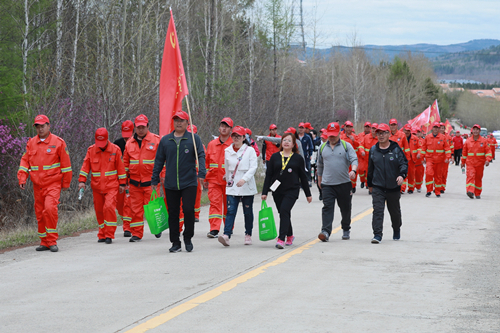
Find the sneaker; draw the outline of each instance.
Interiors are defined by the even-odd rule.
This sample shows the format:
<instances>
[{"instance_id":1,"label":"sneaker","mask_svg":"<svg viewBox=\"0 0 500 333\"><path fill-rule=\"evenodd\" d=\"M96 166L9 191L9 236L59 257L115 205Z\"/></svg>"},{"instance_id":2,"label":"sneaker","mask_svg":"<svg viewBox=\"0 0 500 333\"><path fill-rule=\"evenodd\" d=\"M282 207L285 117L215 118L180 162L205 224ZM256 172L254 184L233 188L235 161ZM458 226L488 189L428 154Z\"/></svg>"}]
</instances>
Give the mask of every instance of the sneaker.
<instances>
[{"instance_id":1,"label":"sneaker","mask_svg":"<svg viewBox=\"0 0 500 333\"><path fill-rule=\"evenodd\" d=\"M432 193L433 192L427 192L426 195L426 197L430 197Z\"/></svg>"},{"instance_id":2,"label":"sneaker","mask_svg":"<svg viewBox=\"0 0 500 333\"><path fill-rule=\"evenodd\" d=\"M223 235L218 236L218 241L223 245L227 247L228 246L230 246L230 243L228 235L223 234Z\"/></svg>"},{"instance_id":3,"label":"sneaker","mask_svg":"<svg viewBox=\"0 0 500 333\"><path fill-rule=\"evenodd\" d=\"M415 192L412 190L408 190L408 194L412 194Z\"/></svg>"},{"instance_id":4,"label":"sneaker","mask_svg":"<svg viewBox=\"0 0 500 333\"><path fill-rule=\"evenodd\" d=\"M363 181L360 185L360 188L364 188L364 184Z\"/></svg>"},{"instance_id":5,"label":"sneaker","mask_svg":"<svg viewBox=\"0 0 500 333\"><path fill-rule=\"evenodd\" d=\"M381 241L381 237L379 236L374 236L376 237L372 238L371 243L374 244L379 244Z\"/></svg>"},{"instance_id":6,"label":"sneaker","mask_svg":"<svg viewBox=\"0 0 500 333\"><path fill-rule=\"evenodd\" d=\"M105 243L107 244L111 244L112 243L112 239L108 237L108 238L105 239Z\"/></svg>"},{"instance_id":7,"label":"sneaker","mask_svg":"<svg viewBox=\"0 0 500 333\"><path fill-rule=\"evenodd\" d=\"M245 240L244 244L247 245L252 245L252 240L250 235L245 235Z\"/></svg>"},{"instance_id":8,"label":"sneaker","mask_svg":"<svg viewBox=\"0 0 500 333\"><path fill-rule=\"evenodd\" d=\"M50 248L46 246L41 245L35 248L37 249L34 250L39 251L45 251L50 250Z\"/></svg>"},{"instance_id":9,"label":"sneaker","mask_svg":"<svg viewBox=\"0 0 500 333\"><path fill-rule=\"evenodd\" d=\"M132 235L133 234L129 231L124 231L124 237L131 237Z\"/></svg>"},{"instance_id":10,"label":"sneaker","mask_svg":"<svg viewBox=\"0 0 500 333\"><path fill-rule=\"evenodd\" d=\"M351 239L350 238L350 230L344 230L343 233L342 239L345 240Z\"/></svg>"},{"instance_id":11,"label":"sneaker","mask_svg":"<svg viewBox=\"0 0 500 333\"><path fill-rule=\"evenodd\" d=\"M195 221L193 222L200 222L199 218L195 218Z\"/></svg>"},{"instance_id":12,"label":"sneaker","mask_svg":"<svg viewBox=\"0 0 500 333\"><path fill-rule=\"evenodd\" d=\"M319 239L323 242L328 242L329 238L329 235L327 231L322 231L318 236Z\"/></svg>"},{"instance_id":13,"label":"sneaker","mask_svg":"<svg viewBox=\"0 0 500 333\"><path fill-rule=\"evenodd\" d=\"M185 248L187 252L192 252L192 251L194 247L191 241L185 241Z\"/></svg>"},{"instance_id":14,"label":"sneaker","mask_svg":"<svg viewBox=\"0 0 500 333\"><path fill-rule=\"evenodd\" d=\"M106 239L98 239L97 243L98 241L98 243L102 243L106 241Z\"/></svg>"},{"instance_id":15,"label":"sneaker","mask_svg":"<svg viewBox=\"0 0 500 333\"><path fill-rule=\"evenodd\" d=\"M285 244L286 246L290 246L293 245L293 242L295 238L292 234L292 236L287 236Z\"/></svg>"},{"instance_id":16,"label":"sneaker","mask_svg":"<svg viewBox=\"0 0 500 333\"><path fill-rule=\"evenodd\" d=\"M421 189L417 189L417 192L420 193L421 193Z\"/></svg>"},{"instance_id":17,"label":"sneaker","mask_svg":"<svg viewBox=\"0 0 500 333\"><path fill-rule=\"evenodd\" d=\"M173 244L173 245L169 250L170 254L171 253L181 252L182 251L181 246L180 244Z\"/></svg>"},{"instance_id":18,"label":"sneaker","mask_svg":"<svg viewBox=\"0 0 500 333\"><path fill-rule=\"evenodd\" d=\"M471 199L475 198L474 197L474 193L472 192L467 192L467 196Z\"/></svg>"},{"instance_id":19,"label":"sneaker","mask_svg":"<svg viewBox=\"0 0 500 333\"><path fill-rule=\"evenodd\" d=\"M280 249L284 249L284 245L285 245L284 241L279 239L278 237L277 239L276 248Z\"/></svg>"},{"instance_id":20,"label":"sneaker","mask_svg":"<svg viewBox=\"0 0 500 333\"><path fill-rule=\"evenodd\" d=\"M220 233L216 230L211 230L208 234L207 232L207 237L210 238L216 238L218 237L218 233Z\"/></svg>"},{"instance_id":21,"label":"sneaker","mask_svg":"<svg viewBox=\"0 0 500 333\"><path fill-rule=\"evenodd\" d=\"M161 231L159 234L155 234L156 239L157 238L161 238L162 234Z\"/></svg>"},{"instance_id":22,"label":"sneaker","mask_svg":"<svg viewBox=\"0 0 500 333\"><path fill-rule=\"evenodd\" d=\"M57 245L53 245L51 246L50 247L50 251L53 252L58 252L58 247Z\"/></svg>"},{"instance_id":23,"label":"sneaker","mask_svg":"<svg viewBox=\"0 0 500 333\"><path fill-rule=\"evenodd\" d=\"M130 242L140 242L141 240L142 239L137 236L132 236L129 241Z\"/></svg>"},{"instance_id":24,"label":"sneaker","mask_svg":"<svg viewBox=\"0 0 500 333\"><path fill-rule=\"evenodd\" d=\"M400 240L400 230L394 230L393 233L393 240L398 241Z\"/></svg>"},{"instance_id":25,"label":"sneaker","mask_svg":"<svg viewBox=\"0 0 500 333\"><path fill-rule=\"evenodd\" d=\"M481 199L481 196L480 195L476 195L475 198L477 199Z\"/></svg>"},{"instance_id":26,"label":"sneaker","mask_svg":"<svg viewBox=\"0 0 500 333\"><path fill-rule=\"evenodd\" d=\"M308 183L310 188L311 186L312 188L312 182L310 181Z\"/></svg>"}]
</instances>

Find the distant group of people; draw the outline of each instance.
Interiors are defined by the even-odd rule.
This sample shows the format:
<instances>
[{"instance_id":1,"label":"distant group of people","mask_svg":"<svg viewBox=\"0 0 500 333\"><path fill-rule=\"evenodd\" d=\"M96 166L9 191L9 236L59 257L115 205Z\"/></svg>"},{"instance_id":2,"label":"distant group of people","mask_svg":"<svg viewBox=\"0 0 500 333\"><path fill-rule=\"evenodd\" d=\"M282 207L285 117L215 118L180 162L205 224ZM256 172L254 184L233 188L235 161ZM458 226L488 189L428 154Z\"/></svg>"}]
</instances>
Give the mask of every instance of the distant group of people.
<instances>
[{"instance_id":1,"label":"distant group of people","mask_svg":"<svg viewBox=\"0 0 500 333\"><path fill-rule=\"evenodd\" d=\"M302 188L308 202L312 201L310 187L316 181L323 202L321 230L317 237L322 241L328 241L332 231L335 201L341 210L342 239L350 239L352 196L356 191L358 174L361 188L367 188L372 197L374 211L372 219L373 236L372 243L382 242L384 211L386 204L391 217L394 241L401 239L401 220L400 198L402 193L421 192L425 174L426 197L430 197L433 192L438 199L446 189L446 181L450 162L467 168L466 195L471 198L481 198L483 170L493 160L497 143L493 136L481 138L479 125L474 125L470 136L465 142L458 131L453 138L446 133L444 123L434 122L430 133L426 137L421 129L406 125L400 130L396 119L390 119L389 124L365 123L363 132L356 136L353 122L347 121L341 125L334 121L318 132L307 122L299 123L298 130L289 126L280 137L276 124L269 125L269 136L257 136L257 141L263 140L261 152L253 139L251 130L234 124L232 118L226 117L219 122L219 136L204 146L186 112L178 111L173 114L173 132L161 138L149 131L149 119L144 115L137 116L134 121L126 120L122 125L122 137L111 143L106 128L98 128L95 133L95 143L89 147L79 174L79 189L84 190L90 175L95 212L99 227L97 236L100 243L112 244L117 226L117 210L123 221L124 236L135 242L142 241L144 226L144 205L148 204L155 190L159 194L162 187L168 212L169 234L172 253L182 251L181 232L186 251L192 252L195 223L199 221L202 187L207 188L210 201L207 238L216 238L224 246L229 246L239 204L242 203L245 225L244 245L251 245L254 221L253 204L257 189L255 178L259 154L267 168L261 198L265 201L271 190L279 216L279 230L275 246L279 249L292 245L295 238L292 225L291 212ZM64 141L50 132L50 122L47 116L38 115L33 123L38 134L28 141L26 151L21 160L18 176L20 187L25 190L27 178L31 179L34 185L35 206L40 244L35 250L57 252L57 222L60 191L68 189L72 178L72 169L68 150Z\"/></svg>"}]
</instances>

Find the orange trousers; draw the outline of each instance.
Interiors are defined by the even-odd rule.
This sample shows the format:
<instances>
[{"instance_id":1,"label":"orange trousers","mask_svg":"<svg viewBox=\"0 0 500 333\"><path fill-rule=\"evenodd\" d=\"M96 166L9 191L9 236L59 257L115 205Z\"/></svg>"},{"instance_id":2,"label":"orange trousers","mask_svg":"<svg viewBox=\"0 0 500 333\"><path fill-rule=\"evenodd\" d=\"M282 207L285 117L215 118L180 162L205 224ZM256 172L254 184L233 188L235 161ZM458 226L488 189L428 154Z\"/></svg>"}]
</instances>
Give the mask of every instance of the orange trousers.
<instances>
[{"instance_id":1,"label":"orange trousers","mask_svg":"<svg viewBox=\"0 0 500 333\"><path fill-rule=\"evenodd\" d=\"M223 185L209 183L208 195L210 202L209 215L210 231L214 230L219 231L222 222L226 223L225 222L227 211L227 201L225 192L226 190L226 184L221 184Z\"/></svg>"},{"instance_id":2,"label":"orange trousers","mask_svg":"<svg viewBox=\"0 0 500 333\"><path fill-rule=\"evenodd\" d=\"M358 165L357 173L359 176L360 182L362 183L366 183L367 181L367 177L368 161L366 158L368 154L366 154L362 159L358 159L359 164Z\"/></svg>"},{"instance_id":3,"label":"orange trousers","mask_svg":"<svg viewBox=\"0 0 500 333\"><path fill-rule=\"evenodd\" d=\"M58 214L58 207L62 185L60 181L43 187L33 184L35 204L35 212L38 224L38 235L40 239L40 245L48 247L53 245L57 245L58 234L57 230Z\"/></svg>"},{"instance_id":4,"label":"orange trousers","mask_svg":"<svg viewBox=\"0 0 500 333\"><path fill-rule=\"evenodd\" d=\"M356 188L357 183L357 179L358 175L356 172L355 177L354 179L349 179L351 180L352 188ZM349 172L352 171L352 166L349 166Z\"/></svg>"},{"instance_id":5,"label":"orange trousers","mask_svg":"<svg viewBox=\"0 0 500 333\"><path fill-rule=\"evenodd\" d=\"M200 181L198 181L197 192L195 204L195 219L199 219L200 212L201 208L201 204L202 186ZM183 228L184 222L184 214L182 208L180 209L179 220L179 230L181 233ZM182 206L182 198L181 200L181 208Z\"/></svg>"},{"instance_id":6,"label":"orange trousers","mask_svg":"<svg viewBox=\"0 0 500 333\"><path fill-rule=\"evenodd\" d=\"M443 188L441 189L445 190L447 182L448 173L449 165L451 164L447 163L444 163L443 168Z\"/></svg>"},{"instance_id":7,"label":"orange trousers","mask_svg":"<svg viewBox=\"0 0 500 333\"><path fill-rule=\"evenodd\" d=\"M106 193L102 193L99 191L93 189L93 197L94 207L99 228L98 235L98 239L102 239L109 238L114 239L115 232L117 227L117 221L116 210L118 190L117 188Z\"/></svg>"},{"instance_id":8,"label":"orange trousers","mask_svg":"<svg viewBox=\"0 0 500 333\"><path fill-rule=\"evenodd\" d=\"M415 177L416 171L415 164L412 160L408 160L408 172L407 177L401 188L401 192L404 192L408 187L408 191L414 191L415 185L416 184Z\"/></svg>"},{"instance_id":9,"label":"orange trousers","mask_svg":"<svg viewBox=\"0 0 500 333\"><path fill-rule=\"evenodd\" d=\"M144 227L144 208L143 206L148 204L150 200L152 192L151 186L143 187L138 187L130 184L130 206L132 214L130 225L130 229L133 236L136 236L142 239L143 235Z\"/></svg>"},{"instance_id":10,"label":"orange trousers","mask_svg":"<svg viewBox=\"0 0 500 333\"><path fill-rule=\"evenodd\" d=\"M477 196L481 195L482 189L482 181L484 170L484 164L476 166L472 166L468 164L466 166L466 191L474 193Z\"/></svg>"},{"instance_id":11,"label":"orange trousers","mask_svg":"<svg viewBox=\"0 0 500 333\"><path fill-rule=\"evenodd\" d=\"M420 164L415 166L415 186L417 190L421 189L423 182L425 170L425 168L423 164Z\"/></svg>"},{"instance_id":12,"label":"orange trousers","mask_svg":"<svg viewBox=\"0 0 500 333\"><path fill-rule=\"evenodd\" d=\"M426 182L427 192L431 192L434 190L436 195L440 195L441 191L444 187L443 180L443 170L445 163L443 162L436 163L431 160L427 160L426 165Z\"/></svg>"},{"instance_id":13,"label":"orange trousers","mask_svg":"<svg viewBox=\"0 0 500 333\"><path fill-rule=\"evenodd\" d=\"M123 224L123 231L131 231L130 226L131 219L130 198L130 193L128 198L125 192L121 193L118 192L117 199L117 209L119 214L122 218Z\"/></svg>"}]
</instances>

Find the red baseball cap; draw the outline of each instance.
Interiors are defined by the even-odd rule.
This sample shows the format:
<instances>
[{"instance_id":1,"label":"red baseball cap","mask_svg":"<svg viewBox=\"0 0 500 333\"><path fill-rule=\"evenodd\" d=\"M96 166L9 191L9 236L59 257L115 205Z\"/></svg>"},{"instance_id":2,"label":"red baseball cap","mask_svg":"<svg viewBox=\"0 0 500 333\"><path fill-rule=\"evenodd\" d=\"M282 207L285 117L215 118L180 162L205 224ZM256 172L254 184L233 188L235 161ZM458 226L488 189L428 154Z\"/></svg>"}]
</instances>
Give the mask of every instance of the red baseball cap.
<instances>
[{"instance_id":1,"label":"red baseball cap","mask_svg":"<svg viewBox=\"0 0 500 333\"><path fill-rule=\"evenodd\" d=\"M460 134L460 131L456 131L456 134Z\"/></svg>"},{"instance_id":2,"label":"red baseball cap","mask_svg":"<svg viewBox=\"0 0 500 333\"><path fill-rule=\"evenodd\" d=\"M34 120L34 122L33 126L34 126L38 124L43 125L41 124L46 124L46 123L50 124L49 118L45 115L37 115Z\"/></svg>"},{"instance_id":3,"label":"red baseball cap","mask_svg":"<svg viewBox=\"0 0 500 333\"><path fill-rule=\"evenodd\" d=\"M445 123L440 122L439 126L440 125L441 126L445 126Z\"/></svg>"},{"instance_id":4,"label":"red baseball cap","mask_svg":"<svg viewBox=\"0 0 500 333\"><path fill-rule=\"evenodd\" d=\"M477 128L481 129L481 127L477 124L473 125L472 128L478 127Z\"/></svg>"},{"instance_id":5,"label":"red baseball cap","mask_svg":"<svg viewBox=\"0 0 500 333\"><path fill-rule=\"evenodd\" d=\"M108 130L107 132L106 128L98 128L95 133L95 145L99 148L103 148L107 145L108 139Z\"/></svg>"},{"instance_id":6,"label":"red baseball cap","mask_svg":"<svg viewBox=\"0 0 500 333\"><path fill-rule=\"evenodd\" d=\"M292 127L290 127L283 133L287 133L296 134L296 129Z\"/></svg>"},{"instance_id":7,"label":"red baseball cap","mask_svg":"<svg viewBox=\"0 0 500 333\"><path fill-rule=\"evenodd\" d=\"M382 123L380 124L379 124L376 131L378 132L379 131L385 131L389 132L390 130L389 126L387 124L383 123Z\"/></svg>"},{"instance_id":8,"label":"red baseball cap","mask_svg":"<svg viewBox=\"0 0 500 333\"><path fill-rule=\"evenodd\" d=\"M440 123L436 121L436 122L433 123L433 127L440 127Z\"/></svg>"},{"instance_id":9,"label":"red baseball cap","mask_svg":"<svg viewBox=\"0 0 500 333\"><path fill-rule=\"evenodd\" d=\"M147 126L149 121L148 120L147 116L146 116L143 114L140 115L136 117L134 122L136 127L139 126Z\"/></svg>"},{"instance_id":10,"label":"red baseball cap","mask_svg":"<svg viewBox=\"0 0 500 333\"><path fill-rule=\"evenodd\" d=\"M411 131L411 126L409 124L405 124L403 128L405 130Z\"/></svg>"},{"instance_id":11,"label":"red baseball cap","mask_svg":"<svg viewBox=\"0 0 500 333\"><path fill-rule=\"evenodd\" d=\"M246 135L247 134L251 136L252 135L252 131L248 128L245 128Z\"/></svg>"},{"instance_id":12,"label":"red baseball cap","mask_svg":"<svg viewBox=\"0 0 500 333\"><path fill-rule=\"evenodd\" d=\"M228 117L226 117L222 119L220 123L224 123L228 125L228 126L232 128L234 124L232 119Z\"/></svg>"},{"instance_id":13,"label":"red baseball cap","mask_svg":"<svg viewBox=\"0 0 500 333\"><path fill-rule=\"evenodd\" d=\"M411 134L417 134L418 128L416 127L411 127Z\"/></svg>"},{"instance_id":14,"label":"red baseball cap","mask_svg":"<svg viewBox=\"0 0 500 333\"><path fill-rule=\"evenodd\" d=\"M191 129L193 129L193 131L196 135L197 131L197 126L195 125L189 125L187 129L188 132L191 132Z\"/></svg>"},{"instance_id":15,"label":"red baseball cap","mask_svg":"<svg viewBox=\"0 0 500 333\"><path fill-rule=\"evenodd\" d=\"M378 126L378 124L377 123L373 123L372 122L371 127L376 129Z\"/></svg>"},{"instance_id":16,"label":"red baseball cap","mask_svg":"<svg viewBox=\"0 0 500 333\"><path fill-rule=\"evenodd\" d=\"M322 133L320 137L324 139L328 139L328 135L325 133L327 132L323 133Z\"/></svg>"},{"instance_id":17,"label":"red baseball cap","mask_svg":"<svg viewBox=\"0 0 500 333\"><path fill-rule=\"evenodd\" d=\"M329 124L326 130L327 137L328 136L338 136L340 131L340 126L337 122L333 122Z\"/></svg>"},{"instance_id":18,"label":"red baseball cap","mask_svg":"<svg viewBox=\"0 0 500 333\"><path fill-rule=\"evenodd\" d=\"M240 126L235 126L232 131L232 134L237 134L241 136L245 136L246 132L244 127Z\"/></svg>"},{"instance_id":19,"label":"red baseball cap","mask_svg":"<svg viewBox=\"0 0 500 333\"><path fill-rule=\"evenodd\" d=\"M326 130L327 129L323 128L319 131L322 133L326 132Z\"/></svg>"},{"instance_id":20,"label":"red baseball cap","mask_svg":"<svg viewBox=\"0 0 500 333\"><path fill-rule=\"evenodd\" d=\"M122 136L124 138L128 138L132 136L133 134L134 125L132 121L131 120L127 120L123 122L121 126Z\"/></svg>"},{"instance_id":21,"label":"red baseball cap","mask_svg":"<svg viewBox=\"0 0 500 333\"><path fill-rule=\"evenodd\" d=\"M371 127L371 123L369 122L365 122L364 127Z\"/></svg>"},{"instance_id":22,"label":"red baseball cap","mask_svg":"<svg viewBox=\"0 0 500 333\"><path fill-rule=\"evenodd\" d=\"M271 124L269 127L269 130L276 129L277 129L277 126L275 124Z\"/></svg>"},{"instance_id":23,"label":"red baseball cap","mask_svg":"<svg viewBox=\"0 0 500 333\"><path fill-rule=\"evenodd\" d=\"M344 125L346 126L350 126L353 127L353 123L350 121L346 121Z\"/></svg>"},{"instance_id":24,"label":"red baseball cap","mask_svg":"<svg viewBox=\"0 0 500 333\"><path fill-rule=\"evenodd\" d=\"M304 122L300 122L298 126L300 129L300 127L304 127L305 128L306 127Z\"/></svg>"},{"instance_id":25,"label":"red baseball cap","mask_svg":"<svg viewBox=\"0 0 500 333\"><path fill-rule=\"evenodd\" d=\"M311 125L311 123L310 122L306 122L305 125L306 128L310 129L314 129Z\"/></svg>"},{"instance_id":26,"label":"red baseball cap","mask_svg":"<svg viewBox=\"0 0 500 333\"><path fill-rule=\"evenodd\" d=\"M395 118L391 118L393 119L390 119L389 123L390 125L395 124L396 124L397 126L398 122Z\"/></svg>"},{"instance_id":27,"label":"red baseball cap","mask_svg":"<svg viewBox=\"0 0 500 333\"><path fill-rule=\"evenodd\" d=\"M180 110L180 111L175 112L172 117L172 119L178 118L181 119L190 121L189 120L189 115L184 111Z\"/></svg>"},{"instance_id":28,"label":"red baseball cap","mask_svg":"<svg viewBox=\"0 0 500 333\"><path fill-rule=\"evenodd\" d=\"M421 132L421 128L420 127L416 127L416 131L419 132Z\"/></svg>"}]
</instances>

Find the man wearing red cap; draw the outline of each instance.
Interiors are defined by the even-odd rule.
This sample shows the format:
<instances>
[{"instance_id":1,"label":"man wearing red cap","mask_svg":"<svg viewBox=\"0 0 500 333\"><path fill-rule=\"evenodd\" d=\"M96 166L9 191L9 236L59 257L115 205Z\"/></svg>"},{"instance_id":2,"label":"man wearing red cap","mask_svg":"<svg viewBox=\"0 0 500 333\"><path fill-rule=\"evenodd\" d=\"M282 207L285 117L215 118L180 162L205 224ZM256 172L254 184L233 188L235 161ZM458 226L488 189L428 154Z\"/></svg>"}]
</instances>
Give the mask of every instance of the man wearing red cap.
<instances>
[{"instance_id":1,"label":"man wearing red cap","mask_svg":"<svg viewBox=\"0 0 500 333\"><path fill-rule=\"evenodd\" d=\"M423 182L425 172L425 168L423 164L423 159L419 158L416 163L415 166L415 187L418 193L420 193ZM415 127L416 137L418 138L418 142L417 155L423 144L424 139L423 138L423 134L420 128L419 127Z\"/></svg>"},{"instance_id":2,"label":"man wearing red cap","mask_svg":"<svg viewBox=\"0 0 500 333\"><path fill-rule=\"evenodd\" d=\"M207 238L218 238L218 234L220 229L221 223L224 222L227 212L226 183L223 178L225 174L224 162L225 154L225 149L229 147L232 143L231 134L233 123L231 118L227 117L222 119L219 125L219 137L209 142L206 155L206 164L207 174L205 178L205 188L208 184L208 196L210 201L209 216L210 230L207 234Z\"/></svg>"},{"instance_id":3,"label":"man wearing red cap","mask_svg":"<svg viewBox=\"0 0 500 333\"><path fill-rule=\"evenodd\" d=\"M467 196L473 200L474 196L478 199L481 199L482 187L482 180L485 166L488 166L492 158L491 150L486 139L480 136L481 127L476 123L472 128L471 133L471 137L467 139L463 147L463 150L461 166L462 168L467 167L467 175L466 186Z\"/></svg>"},{"instance_id":4,"label":"man wearing red cap","mask_svg":"<svg viewBox=\"0 0 500 333\"><path fill-rule=\"evenodd\" d=\"M460 131L456 131L455 135L452 140L453 140L454 150L454 157L455 165L457 166L459 165L462 154L463 144L463 140L460 134Z\"/></svg>"},{"instance_id":5,"label":"man wearing red cap","mask_svg":"<svg viewBox=\"0 0 500 333\"><path fill-rule=\"evenodd\" d=\"M155 157L160 140L159 136L150 132L149 127L148 118L142 114L135 118L135 134L127 141L123 160L128 177L130 186L130 203L132 214L132 218L130 224L132 235L129 242L137 242L142 240L144 227L144 210L143 206L149 203L152 194L151 181ZM157 238L162 236L158 233Z\"/></svg>"},{"instance_id":6,"label":"man wearing red cap","mask_svg":"<svg viewBox=\"0 0 500 333\"><path fill-rule=\"evenodd\" d=\"M389 125L391 133L389 140L396 142L401 147L404 152L407 159L408 161L410 158L410 149L404 133L398 130L398 124L397 120L394 118L390 120Z\"/></svg>"},{"instance_id":7,"label":"man wearing red cap","mask_svg":"<svg viewBox=\"0 0 500 333\"><path fill-rule=\"evenodd\" d=\"M310 187L312 186L311 165L311 161L310 159L312 155L314 150L314 146L312 136L306 133L306 125L304 122L300 122L298 128L298 137L302 145L303 155L305 160L305 164L307 171L308 182Z\"/></svg>"},{"instance_id":8,"label":"man wearing red cap","mask_svg":"<svg viewBox=\"0 0 500 333\"><path fill-rule=\"evenodd\" d=\"M340 135L340 139L341 139L351 144L357 155L359 160L359 155L363 155L362 154L359 149L359 144L357 136L353 133L353 123L350 121L346 121L344 124L344 129L345 129ZM356 192L357 176L357 172L355 176L351 181L352 187L352 192L354 193ZM350 166L349 171L353 170ZM364 174L363 177L365 177Z\"/></svg>"},{"instance_id":9,"label":"man wearing red cap","mask_svg":"<svg viewBox=\"0 0 500 333\"><path fill-rule=\"evenodd\" d=\"M488 137L487 138L492 155L492 159L491 163L495 160L495 156L496 148L498 143L496 139L495 138L492 133L489 133Z\"/></svg>"},{"instance_id":10,"label":"man wearing red cap","mask_svg":"<svg viewBox=\"0 0 500 333\"><path fill-rule=\"evenodd\" d=\"M95 134L95 144L88 148L79 176L79 189L85 189L87 179L90 172L92 176L91 183L93 194L94 207L99 228L98 235L98 242L112 243L117 225L116 209L118 192L122 193L125 192L126 178L127 178L120 148L108 141L108 131L104 128L98 128Z\"/></svg>"},{"instance_id":11,"label":"man wearing red cap","mask_svg":"<svg viewBox=\"0 0 500 333\"><path fill-rule=\"evenodd\" d=\"M33 185L36 218L38 222L38 235L40 239L40 246L36 247L36 251L44 251L49 250L52 252L58 252L57 242L58 236L57 228L58 216L58 206L61 190L66 191L70 186L72 175L72 171L69 153L64 140L54 135L50 131L50 122L47 116L43 115L37 115L33 125L36 129L37 135L27 142L26 151L22 156L17 176L19 183L21 189L26 189L26 183L29 175Z\"/></svg>"},{"instance_id":12,"label":"man wearing red cap","mask_svg":"<svg viewBox=\"0 0 500 333\"><path fill-rule=\"evenodd\" d=\"M440 125L440 132L446 139L450 147L451 154L453 157L454 153L454 146L453 141L451 136L446 133L446 128L445 124L441 122ZM444 193L446 188L447 180L448 175L449 163L448 163L444 165L443 170L443 177L442 175L443 181L443 187L441 190L442 193Z\"/></svg>"},{"instance_id":13,"label":"man wearing red cap","mask_svg":"<svg viewBox=\"0 0 500 333\"><path fill-rule=\"evenodd\" d=\"M433 125L432 132L425 137L423 144L417 156L417 159L423 157L426 164L426 184L427 190L426 197L430 197L434 189L436 197L440 198L441 191L444 187L443 172L444 165L449 162L451 155L450 147L445 137L439 133L439 129L440 125L439 122L434 122Z\"/></svg>"},{"instance_id":14,"label":"man wearing red cap","mask_svg":"<svg viewBox=\"0 0 500 333\"><path fill-rule=\"evenodd\" d=\"M117 209L119 214L122 218L123 224L124 237L131 237L132 235L130 227L130 222L132 218L130 204L130 195L125 192L129 191L128 184L125 191L118 191L117 202ZM121 151L122 155L122 160L125 149L126 143L130 138L133 134L134 129L134 125L132 121L127 120L122 123L121 128L122 137L112 142L119 147Z\"/></svg>"},{"instance_id":15,"label":"man wearing red cap","mask_svg":"<svg viewBox=\"0 0 500 333\"><path fill-rule=\"evenodd\" d=\"M266 140L263 140L262 149L262 156L263 162L267 167L267 164L273 154L279 151L280 144L278 143L267 142ZM277 127L275 124L271 124L269 128L270 134L269 132L269 137L281 138L281 136L277 134Z\"/></svg>"},{"instance_id":16,"label":"man wearing red cap","mask_svg":"<svg viewBox=\"0 0 500 333\"><path fill-rule=\"evenodd\" d=\"M414 193L415 185L415 177L416 167L415 167L419 160L417 157L419 147L420 147L419 143L419 139L414 132L409 124L405 124L402 131L405 135L410 148L410 152L408 162L408 173L407 178L405 182L401 187L401 193L404 193L408 186L408 193L410 194Z\"/></svg>"},{"instance_id":17,"label":"man wearing red cap","mask_svg":"<svg viewBox=\"0 0 500 333\"><path fill-rule=\"evenodd\" d=\"M377 122L370 125L370 132L368 135L364 135L359 147L360 157L358 157L359 163L359 171L361 184L361 188L363 188L365 183L368 189L367 182L367 175L369 155L370 148L378 142L378 139L376 134L376 130L378 126ZM372 194L370 190L368 194ZM363 132L359 135L364 134Z\"/></svg>"}]
</instances>

